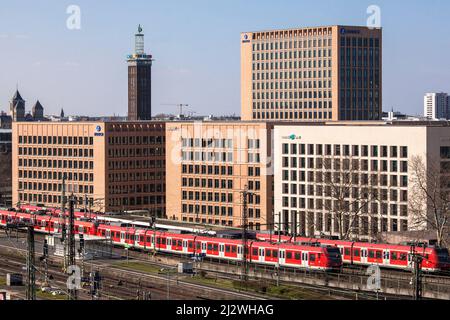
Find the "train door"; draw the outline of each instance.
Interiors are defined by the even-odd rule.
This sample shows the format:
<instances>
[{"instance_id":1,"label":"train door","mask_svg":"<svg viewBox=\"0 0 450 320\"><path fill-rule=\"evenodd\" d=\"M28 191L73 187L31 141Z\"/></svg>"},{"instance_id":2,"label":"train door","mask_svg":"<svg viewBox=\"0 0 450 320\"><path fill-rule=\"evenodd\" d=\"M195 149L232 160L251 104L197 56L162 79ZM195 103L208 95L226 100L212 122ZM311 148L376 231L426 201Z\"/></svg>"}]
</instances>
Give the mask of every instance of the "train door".
<instances>
[{"instance_id":1,"label":"train door","mask_svg":"<svg viewBox=\"0 0 450 320\"><path fill-rule=\"evenodd\" d=\"M167 250L171 251L172 249L172 238L167 238L166 241Z\"/></svg>"},{"instance_id":2,"label":"train door","mask_svg":"<svg viewBox=\"0 0 450 320\"><path fill-rule=\"evenodd\" d=\"M368 251L367 248L361 248L361 253L360 251L361 257L361 262L362 264L366 264L368 263L367 259L368 255Z\"/></svg>"},{"instance_id":3,"label":"train door","mask_svg":"<svg viewBox=\"0 0 450 320\"><path fill-rule=\"evenodd\" d=\"M383 265L389 266L390 264L390 252L387 250L383 250Z\"/></svg>"},{"instance_id":4,"label":"train door","mask_svg":"<svg viewBox=\"0 0 450 320\"><path fill-rule=\"evenodd\" d=\"M111 239L111 231L110 230L106 230L105 235L105 236L107 239Z\"/></svg>"},{"instance_id":5,"label":"train door","mask_svg":"<svg viewBox=\"0 0 450 320\"><path fill-rule=\"evenodd\" d=\"M126 233L123 231L121 231L120 234L120 242L121 244L125 244L126 242Z\"/></svg>"},{"instance_id":6,"label":"train door","mask_svg":"<svg viewBox=\"0 0 450 320\"><path fill-rule=\"evenodd\" d=\"M286 253L285 249L281 249L279 252L279 265L285 265L286 263Z\"/></svg>"},{"instance_id":7,"label":"train door","mask_svg":"<svg viewBox=\"0 0 450 320\"><path fill-rule=\"evenodd\" d=\"M207 249L207 244L204 242L202 242L201 245L201 253L206 253Z\"/></svg>"},{"instance_id":8,"label":"train door","mask_svg":"<svg viewBox=\"0 0 450 320\"><path fill-rule=\"evenodd\" d=\"M225 250L224 246L225 248L224 244L219 244L219 257L221 258L225 257Z\"/></svg>"},{"instance_id":9,"label":"train door","mask_svg":"<svg viewBox=\"0 0 450 320\"><path fill-rule=\"evenodd\" d=\"M306 252L302 252L302 265L304 268L308 268L309 265L308 260L308 253Z\"/></svg>"},{"instance_id":10,"label":"train door","mask_svg":"<svg viewBox=\"0 0 450 320\"><path fill-rule=\"evenodd\" d=\"M182 252L184 253L188 253L188 242L187 240L183 240L182 242L183 246Z\"/></svg>"},{"instance_id":11,"label":"train door","mask_svg":"<svg viewBox=\"0 0 450 320\"><path fill-rule=\"evenodd\" d=\"M265 249L263 248L259 248L259 259L258 261L262 263L265 261Z\"/></svg>"}]
</instances>

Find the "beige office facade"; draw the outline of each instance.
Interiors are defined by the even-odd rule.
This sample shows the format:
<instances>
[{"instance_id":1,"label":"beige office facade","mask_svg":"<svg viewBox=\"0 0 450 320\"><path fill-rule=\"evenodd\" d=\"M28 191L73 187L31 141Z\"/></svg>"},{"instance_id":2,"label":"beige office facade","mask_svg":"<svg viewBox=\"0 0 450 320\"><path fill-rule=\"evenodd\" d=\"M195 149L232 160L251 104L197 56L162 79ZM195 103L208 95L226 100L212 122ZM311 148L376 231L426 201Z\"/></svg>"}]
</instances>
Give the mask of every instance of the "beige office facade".
<instances>
[{"instance_id":1,"label":"beige office facade","mask_svg":"<svg viewBox=\"0 0 450 320\"><path fill-rule=\"evenodd\" d=\"M353 120L380 120L382 113L382 30L356 26L326 26L283 30L273 30L241 33L241 120L324 121Z\"/></svg>"},{"instance_id":2,"label":"beige office facade","mask_svg":"<svg viewBox=\"0 0 450 320\"><path fill-rule=\"evenodd\" d=\"M49 207L59 207L61 203L63 177L65 177L66 195L75 195L78 206L83 207L86 201L93 210L112 212L135 210L147 210L154 215L162 217L165 213L165 124L161 122L142 121L130 122L111 121L109 122L13 122L13 155L12 159L13 177L13 204L38 204Z\"/></svg>"},{"instance_id":3,"label":"beige office facade","mask_svg":"<svg viewBox=\"0 0 450 320\"><path fill-rule=\"evenodd\" d=\"M273 220L272 214L273 208L273 171L271 155L272 148L271 139L273 124L262 122L229 121L221 122L170 122L166 124L166 139L167 151L166 156L167 216L172 219L180 221L235 227L242 226L243 202L243 191L248 189L248 222L250 229L263 230L270 228Z\"/></svg>"}]
</instances>

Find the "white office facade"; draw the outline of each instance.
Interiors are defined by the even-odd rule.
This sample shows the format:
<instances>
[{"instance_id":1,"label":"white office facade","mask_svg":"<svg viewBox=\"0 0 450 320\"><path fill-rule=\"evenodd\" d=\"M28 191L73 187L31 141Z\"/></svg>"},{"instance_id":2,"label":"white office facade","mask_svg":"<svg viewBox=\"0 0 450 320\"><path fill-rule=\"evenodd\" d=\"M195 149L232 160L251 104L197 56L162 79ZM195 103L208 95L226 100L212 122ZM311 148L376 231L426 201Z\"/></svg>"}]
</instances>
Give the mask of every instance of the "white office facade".
<instances>
[{"instance_id":1,"label":"white office facade","mask_svg":"<svg viewBox=\"0 0 450 320\"><path fill-rule=\"evenodd\" d=\"M309 236L342 236L342 232L351 229L350 235L357 234L359 238L373 239L381 232L389 232L414 230L408 206L408 199L412 194L411 185L410 161L415 156L421 156L427 168L432 159L439 159L448 166L450 162L450 127L443 125L430 126L417 124L388 125L384 123L336 124L310 125L274 126L274 219L280 226L283 231ZM335 193L345 189L349 193L341 197ZM341 213L346 210L351 213L347 218Z\"/></svg>"},{"instance_id":2,"label":"white office facade","mask_svg":"<svg viewBox=\"0 0 450 320\"><path fill-rule=\"evenodd\" d=\"M424 97L424 117L429 118L427 119L433 120L450 119L450 96L446 93L427 93Z\"/></svg>"}]
</instances>

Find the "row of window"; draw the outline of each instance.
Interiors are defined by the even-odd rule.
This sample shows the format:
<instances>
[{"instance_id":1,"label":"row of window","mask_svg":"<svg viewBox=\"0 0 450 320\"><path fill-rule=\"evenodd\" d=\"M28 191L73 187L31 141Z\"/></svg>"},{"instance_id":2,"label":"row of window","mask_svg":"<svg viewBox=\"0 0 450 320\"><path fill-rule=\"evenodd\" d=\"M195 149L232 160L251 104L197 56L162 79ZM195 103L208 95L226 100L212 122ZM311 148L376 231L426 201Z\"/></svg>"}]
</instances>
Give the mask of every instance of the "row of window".
<instances>
[{"instance_id":1,"label":"row of window","mask_svg":"<svg viewBox=\"0 0 450 320\"><path fill-rule=\"evenodd\" d=\"M25 158L18 158L18 167L30 167L45 168L64 168L84 170L94 170L94 161L86 161L64 160L31 159Z\"/></svg>"},{"instance_id":2,"label":"row of window","mask_svg":"<svg viewBox=\"0 0 450 320\"><path fill-rule=\"evenodd\" d=\"M113 170L119 170L140 169L163 168L165 168L165 160L129 160L127 161L108 161L108 169Z\"/></svg>"},{"instance_id":3,"label":"row of window","mask_svg":"<svg viewBox=\"0 0 450 320\"><path fill-rule=\"evenodd\" d=\"M111 158L134 157L160 156L164 156L165 154L165 148L161 147L156 147L158 148L116 148L108 149L108 156Z\"/></svg>"},{"instance_id":4,"label":"row of window","mask_svg":"<svg viewBox=\"0 0 450 320\"><path fill-rule=\"evenodd\" d=\"M253 118L256 119L332 119L332 112L316 112L318 111L310 112L275 112L253 112ZM330 104L331 106L331 101Z\"/></svg>"},{"instance_id":5,"label":"row of window","mask_svg":"<svg viewBox=\"0 0 450 320\"><path fill-rule=\"evenodd\" d=\"M408 161L388 160L368 160L356 158L357 159L338 159L324 158L282 157L282 168L298 168L305 169L303 168L330 170L342 170L354 172L357 171L368 171L395 172L408 173Z\"/></svg>"},{"instance_id":6,"label":"row of window","mask_svg":"<svg viewBox=\"0 0 450 320\"><path fill-rule=\"evenodd\" d=\"M108 138L108 141L109 145L127 145L156 144L161 145L165 143L165 137L163 136L113 136Z\"/></svg>"},{"instance_id":7,"label":"row of window","mask_svg":"<svg viewBox=\"0 0 450 320\"><path fill-rule=\"evenodd\" d=\"M257 42L253 43L252 47L253 51L282 50L302 48L328 47L332 47L332 38L327 39L323 38L321 39L298 39L286 41L279 41L261 42Z\"/></svg>"},{"instance_id":8,"label":"row of window","mask_svg":"<svg viewBox=\"0 0 450 320\"><path fill-rule=\"evenodd\" d=\"M45 148L27 147L18 147L18 154L21 155L44 156L52 157L50 156L69 157L81 157L88 158L86 157L92 158L94 153L92 149L86 149L64 148Z\"/></svg>"},{"instance_id":9,"label":"row of window","mask_svg":"<svg viewBox=\"0 0 450 320\"><path fill-rule=\"evenodd\" d=\"M146 184L124 185L109 185L108 190L110 195L122 194L149 193L160 193L164 192L165 188L165 185L161 183L157 183L153 184L154 183L147 184L146 182Z\"/></svg>"},{"instance_id":10,"label":"row of window","mask_svg":"<svg viewBox=\"0 0 450 320\"><path fill-rule=\"evenodd\" d=\"M18 139L20 144L48 144L71 145L93 145L93 137L75 137L71 136L67 137L57 136L25 136L19 135Z\"/></svg>"},{"instance_id":11,"label":"row of window","mask_svg":"<svg viewBox=\"0 0 450 320\"><path fill-rule=\"evenodd\" d=\"M58 171L60 172L52 171L39 171L23 170L19 170L19 178L22 179L49 180L62 180L64 175L68 181L80 181L93 182L93 173L64 172Z\"/></svg>"},{"instance_id":12,"label":"row of window","mask_svg":"<svg viewBox=\"0 0 450 320\"><path fill-rule=\"evenodd\" d=\"M314 155L337 156L370 157L377 157L388 158L386 157L395 158L408 158L408 147L404 146L399 147L397 146L381 146L371 145L373 146L365 145L343 145L337 144L333 145L329 144L297 144L293 143L289 144L286 143L282 145L282 152L284 156L289 154L294 155Z\"/></svg>"},{"instance_id":13,"label":"row of window","mask_svg":"<svg viewBox=\"0 0 450 320\"><path fill-rule=\"evenodd\" d=\"M126 172L109 174L108 177L109 182L114 183L114 182L121 183L125 182L148 181L152 181L156 180L163 181L165 177L165 172L158 171L156 172L145 172L147 171L142 172L138 171L140 172Z\"/></svg>"}]
</instances>

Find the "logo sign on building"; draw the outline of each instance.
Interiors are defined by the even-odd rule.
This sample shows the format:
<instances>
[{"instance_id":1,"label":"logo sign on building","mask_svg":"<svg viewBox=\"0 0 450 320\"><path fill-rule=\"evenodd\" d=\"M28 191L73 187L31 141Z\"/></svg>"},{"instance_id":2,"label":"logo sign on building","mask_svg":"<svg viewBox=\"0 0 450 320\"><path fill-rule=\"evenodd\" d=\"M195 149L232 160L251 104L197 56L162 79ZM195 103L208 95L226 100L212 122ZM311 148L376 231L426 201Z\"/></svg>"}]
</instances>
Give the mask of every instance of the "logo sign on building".
<instances>
[{"instance_id":1,"label":"logo sign on building","mask_svg":"<svg viewBox=\"0 0 450 320\"><path fill-rule=\"evenodd\" d=\"M94 136L99 137L105 136L104 135L104 133L102 131L102 127L99 125L97 125L95 131Z\"/></svg>"},{"instance_id":2,"label":"logo sign on building","mask_svg":"<svg viewBox=\"0 0 450 320\"><path fill-rule=\"evenodd\" d=\"M242 43L249 43L251 42L248 34L244 34Z\"/></svg>"},{"instance_id":3,"label":"logo sign on building","mask_svg":"<svg viewBox=\"0 0 450 320\"><path fill-rule=\"evenodd\" d=\"M341 35L352 34L359 34L362 32L359 30L348 30L345 28L341 28L340 31Z\"/></svg>"},{"instance_id":4,"label":"logo sign on building","mask_svg":"<svg viewBox=\"0 0 450 320\"><path fill-rule=\"evenodd\" d=\"M300 136L298 136L294 134L293 134L289 136L286 136L282 137L282 139L287 140L288 140L288 139L293 141L297 140L301 140L303 138Z\"/></svg>"}]
</instances>

